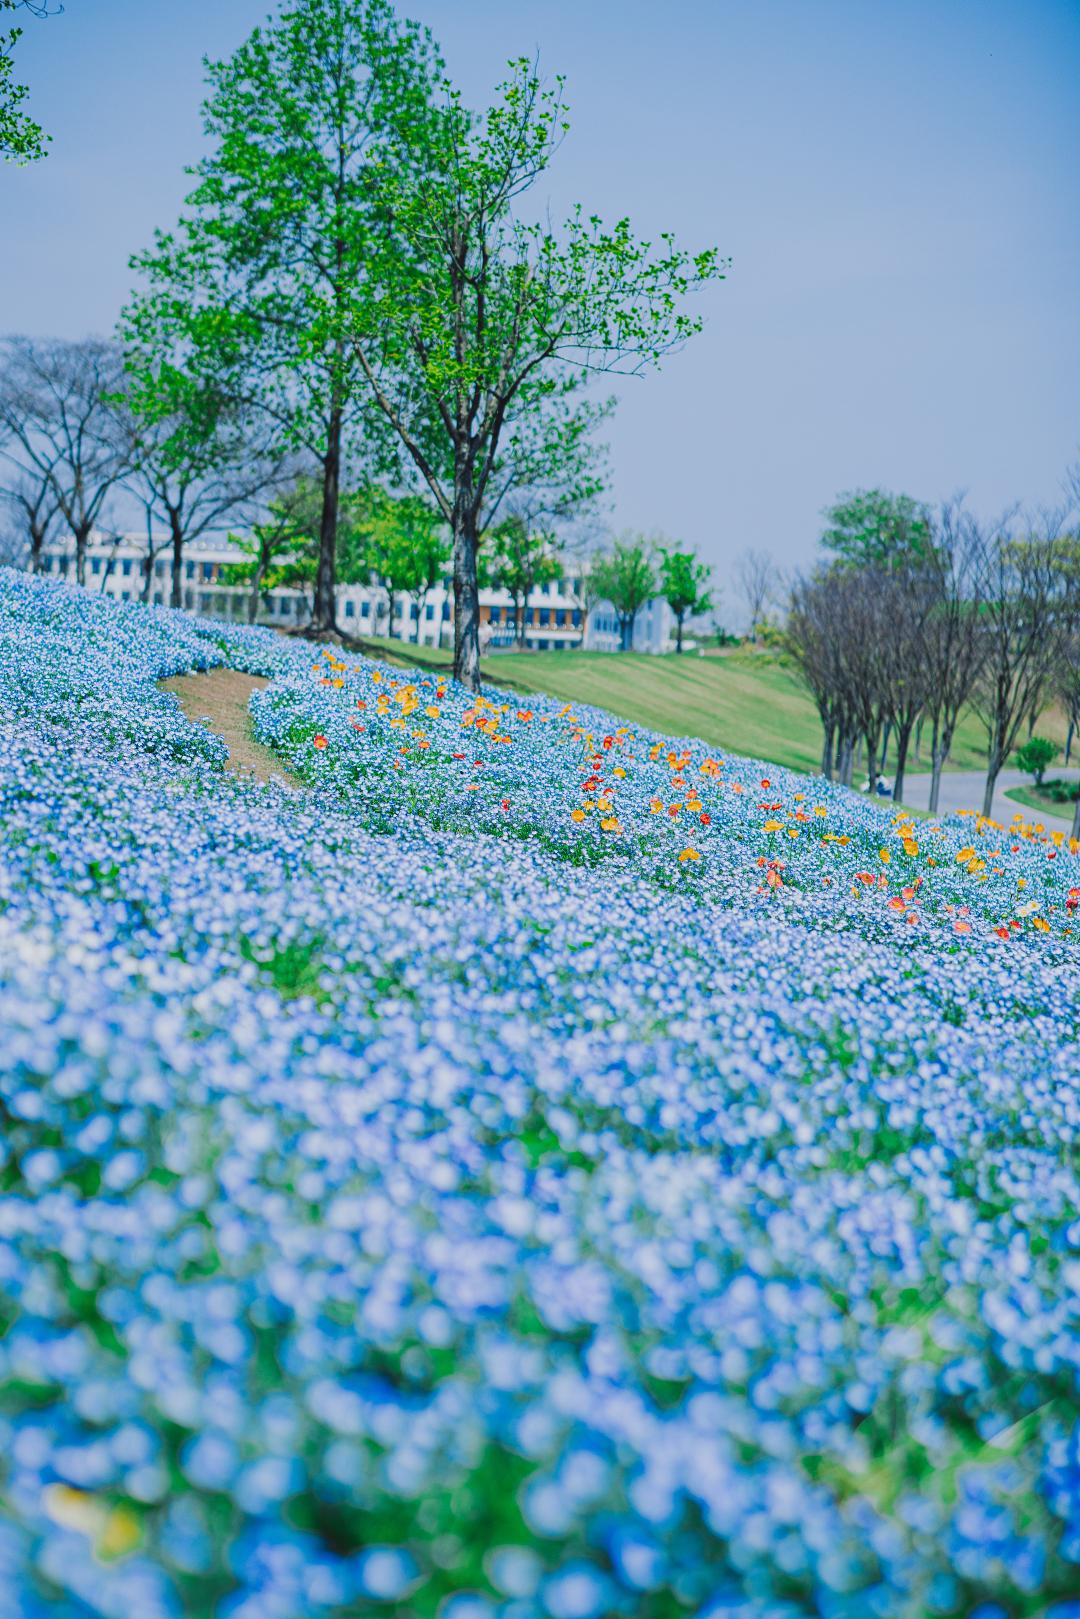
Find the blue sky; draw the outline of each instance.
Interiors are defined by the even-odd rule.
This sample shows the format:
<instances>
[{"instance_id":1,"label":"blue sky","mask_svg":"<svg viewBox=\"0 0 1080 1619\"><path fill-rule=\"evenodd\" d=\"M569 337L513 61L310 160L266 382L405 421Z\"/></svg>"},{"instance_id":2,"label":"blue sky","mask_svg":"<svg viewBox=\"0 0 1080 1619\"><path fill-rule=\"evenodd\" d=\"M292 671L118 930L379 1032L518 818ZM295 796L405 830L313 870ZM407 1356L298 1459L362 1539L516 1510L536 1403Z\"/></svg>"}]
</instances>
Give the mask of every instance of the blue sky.
<instances>
[{"instance_id":1,"label":"blue sky","mask_svg":"<svg viewBox=\"0 0 1080 1619\"><path fill-rule=\"evenodd\" d=\"M932 500L962 489L986 513L1015 500L1055 502L1065 464L1080 452L1080 95L1080 9L1073 0L671 0L468 0L421 0L405 9L431 25L467 98L482 101L509 56L539 50L546 71L566 73L574 126L546 186L556 213L576 200L611 218L627 214L644 235L671 228L688 247L715 245L735 260L730 279L702 298L707 330L654 377L626 384L612 433L613 526L662 531L697 545L725 579L733 556L749 543L767 547L788 567L811 559L822 507L841 489L881 484ZM19 59L34 88L33 110L55 137L48 161L28 170L0 169L0 328L67 335L109 330L129 287L128 255L174 221L186 186L182 168L200 155L201 55L226 55L267 12L265 0L67 0L65 14L41 24L28 17Z\"/></svg>"}]
</instances>

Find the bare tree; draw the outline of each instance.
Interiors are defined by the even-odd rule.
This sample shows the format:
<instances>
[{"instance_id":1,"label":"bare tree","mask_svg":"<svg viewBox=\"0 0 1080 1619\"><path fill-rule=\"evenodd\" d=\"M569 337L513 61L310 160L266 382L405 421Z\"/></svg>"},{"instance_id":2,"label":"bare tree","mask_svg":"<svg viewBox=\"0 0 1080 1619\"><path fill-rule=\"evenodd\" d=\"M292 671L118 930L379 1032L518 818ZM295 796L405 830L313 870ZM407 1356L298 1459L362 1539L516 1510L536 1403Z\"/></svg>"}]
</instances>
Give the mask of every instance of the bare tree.
<instances>
[{"instance_id":1,"label":"bare tree","mask_svg":"<svg viewBox=\"0 0 1080 1619\"><path fill-rule=\"evenodd\" d=\"M932 543L924 562L933 583L933 604L922 635L922 657L926 678L925 712L932 725L929 813L937 814L942 770L950 752L959 717L970 701L981 670L985 649L982 627L984 537L974 519L963 510L960 499L945 502L932 519Z\"/></svg>"},{"instance_id":2,"label":"bare tree","mask_svg":"<svg viewBox=\"0 0 1080 1619\"><path fill-rule=\"evenodd\" d=\"M205 388L156 389L145 373L136 377L132 401L135 409L128 418L125 486L141 500L145 510L159 512L168 530L171 553L170 606L182 606L182 566L184 546L235 517L251 518L270 492L296 480L300 468L296 454L279 449L277 427L254 412ZM155 547L148 544L147 568L152 570ZM144 577L144 596L150 589Z\"/></svg>"},{"instance_id":3,"label":"bare tree","mask_svg":"<svg viewBox=\"0 0 1080 1619\"><path fill-rule=\"evenodd\" d=\"M773 604L780 584L779 572L771 555L765 550L751 547L744 550L736 559L734 573L736 592L747 609L751 637L756 641L759 627L769 606Z\"/></svg>"},{"instance_id":4,"label":"bare tree","mask_svg":"<svg viewBox=\"0 0 1080 1619\"><path fill-rule=\"evenodd\" d=\"M983 585L980 624L983 657L973 702L988 731L988 762L983 814L990 816L997 778L1030 712L1041 710L1080 617L1076 539L1063 534L1063 514L1046 512L1018 532L1014 518L1002 519L985 538L982 550Z\"/></svg>"},{"instance_id":5,"label":"bare tree","mask_svg":"<svg viewBox=\"0 0 1080 1619\"><path fill-rule=\"evenodd\" d=\"M835 748L839 765L839 741L844 732L844 702L838 652L838 602L828 570L820 569L810 579L797 579L792 588L784 636L786 649L794 661L816 704L823 728L822 774L827 780L833 778Z\"/></svg>"},{"instance_id":6,"label":"bare tree","mask_svg":"<svg viewBox=\"0 0 1080 1619\"><path fill-rule=\"evenodd\" d=\"M73 341L8 337L0 354L0 430L7 441L9 460L31 478L49 482L58 512L75 540L76 579L85 585L87 545L107 502L126 469L127 446L122 407L117 404L122 385L122 361L117 345L101 339Z\"/></svg>"},{"instance_id":7,"label":"bare tree","mask_svg":"<svg viewBox=\"0 0 1080 1619\"><path fill-rule=\"evenodd\" d=\"M9 457L0 446L0 464L8 463L0 473L6 480L0 488L0 498L9 509L15 526L23 535L23 544L18 548L34 573L42 570L45 546L60 507L52 483L50 466L40 469L22 464L16 457Z\"/></svg>"}]
</instances>

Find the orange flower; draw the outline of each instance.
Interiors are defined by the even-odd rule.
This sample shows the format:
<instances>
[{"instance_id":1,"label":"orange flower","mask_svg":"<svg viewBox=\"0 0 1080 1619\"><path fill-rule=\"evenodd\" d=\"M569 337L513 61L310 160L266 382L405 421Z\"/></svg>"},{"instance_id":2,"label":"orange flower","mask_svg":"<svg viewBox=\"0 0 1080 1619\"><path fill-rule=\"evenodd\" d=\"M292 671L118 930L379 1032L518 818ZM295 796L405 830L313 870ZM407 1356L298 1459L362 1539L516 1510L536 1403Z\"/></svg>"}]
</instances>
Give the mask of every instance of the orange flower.
<instances>
[{"instance_id":1,"label":"orange flower","mask_svg":"<svg viewBox=\"0 0 1080 1619\"><path fill-rule=\"evenodd\" d=\"M571 813L571 820L579 823L585 820L585 810L576 807Z\"/></svg>"},{"instance_id":2,"label":"orange flower","mask_svg":"<svg viewBox=\"0 0 1080 1619\"><path fill-rule=\"evenodd\" d=\"M888 906L891 910L903 913L906 909L905 901L899 897L892 897L888 902Z\"/></svg>"},{"instance_id":3,"label":"orange flower","mask_svg":"<svg viewBox=\"0 0 1080 1619\"><path fill-rule=\"evenodd\" d=\"M313 739L313 746L320 750L325 749L328 745L328 739L323 734L316 734Z\"/></svg>"},{"instance_id":4,"label":"orange flower","mask_svg":"<svg viewBox=\"0 0 1080 1619\"><path fill-rule=\"evenodd\" d=\"M957 921L953 923L954 931L958 934L970 934L972 930L970 924L965 921Z\"/></svg>"},{"instance_id":5,"label":"orange flower","mask_svg":"<svg viewBox=\"0 0 1080 1619\"><path fill-rule=\"evenodd\" d=\"M703 812L699 818L701 824L707 826L711 824L711 817L707 812Z\"/></svg>"}]
</instances>

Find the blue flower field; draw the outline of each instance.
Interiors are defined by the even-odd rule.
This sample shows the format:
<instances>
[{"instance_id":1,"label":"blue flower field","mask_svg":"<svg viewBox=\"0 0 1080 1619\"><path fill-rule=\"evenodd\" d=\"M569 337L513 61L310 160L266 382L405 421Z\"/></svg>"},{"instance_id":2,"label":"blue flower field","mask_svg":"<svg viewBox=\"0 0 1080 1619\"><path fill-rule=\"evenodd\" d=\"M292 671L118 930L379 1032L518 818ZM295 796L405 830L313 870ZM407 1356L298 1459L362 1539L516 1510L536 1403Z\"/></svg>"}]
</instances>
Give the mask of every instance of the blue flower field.
<instances>
[{"instance_id":1,"label":"blue flower field","mask_svg":"<svg viewBox=\"0 0 1080 1619\"><path fill-rule=\"evenodd\" d=\"M230 628L0 572L0 1619L804 1619L1080 1619L1080 847L1028 825L914 821L824 782L639 731L597 711L457 687L259 629ZM254 785L224 771L225 746L157 686L164 677L221 664L272 678L251 700L256 735L280 755L292 783Z\"/></svg>"}]
</instances>

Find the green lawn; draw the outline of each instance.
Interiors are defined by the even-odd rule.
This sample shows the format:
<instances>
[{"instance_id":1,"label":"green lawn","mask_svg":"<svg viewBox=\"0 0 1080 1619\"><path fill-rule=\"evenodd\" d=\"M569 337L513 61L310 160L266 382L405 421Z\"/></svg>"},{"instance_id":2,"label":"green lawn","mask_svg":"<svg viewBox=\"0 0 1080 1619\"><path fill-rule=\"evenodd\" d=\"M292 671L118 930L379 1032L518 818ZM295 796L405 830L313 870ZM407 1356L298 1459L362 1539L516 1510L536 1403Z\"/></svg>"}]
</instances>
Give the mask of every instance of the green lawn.
<instances>
[{"instance_id":1,"label":"green lawn","mask_svg":"<svg viewBox=\"0 0 1080 1619\"><path fill-rule=\"evenodd\" d=\"M769 760L795 769L814 772L821 766L822 733L815 707L792 669L776 653L740 648L714 656L587 653L578 651L503 653L482 660L484 679L521 692L543 692L567 701L597 705L624 719L670 735L699 737L716 748ZM363 646L393 662L441 670L450 668L449 650L420 647L382 637L365 640ZM959 727L949 767L976 771L985 765L985 733L977 717L968 715ZM1052 712L1039 720L1039 733L1064 741L1064 722ZM929 733L924 758L909 757L908 772L929 769Z\"/></svg>"},{"instance_id":2,"label":"green lawn","mask_svg":"<svg viewBox=\"0 0 1080 1619\"><path fill-rule=\"evenodd\" d=\"M1005 796L1027 808L1035 811L1047 818L1071 824L1073 817L1073 807L1054 800L1041 793L1033 786L1024 786L1006 790Z\"/></svg>"}]
</instances>

